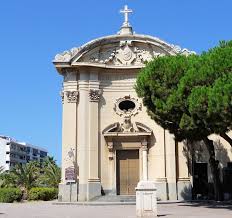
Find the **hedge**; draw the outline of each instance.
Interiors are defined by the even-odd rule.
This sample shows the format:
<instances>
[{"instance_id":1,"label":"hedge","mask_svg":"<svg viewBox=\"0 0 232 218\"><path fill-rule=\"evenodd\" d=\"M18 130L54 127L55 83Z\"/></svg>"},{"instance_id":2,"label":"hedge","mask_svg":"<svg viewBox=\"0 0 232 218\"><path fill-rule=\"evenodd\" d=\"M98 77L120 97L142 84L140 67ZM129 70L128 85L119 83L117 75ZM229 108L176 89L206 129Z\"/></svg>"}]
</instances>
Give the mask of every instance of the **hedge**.
<instances>
[{"instance_id":1,"label":"hedge","mask_svg":"<svg viewBox=\"0 0 232 218\"><path fill-rule=\"evenodd\" d=\"M34 187L36 188L31 188L28 194L28 200L42 200L46 201L56 199L58 195L58 189L56 188L40 187Z\"/></svg>"},{"instance_id":2,"label":"hedge","mask_svg":"<svg viewBox=\"0 0 232 218\"><path fill-rule=\"evenodd\" d=\"M18 188L0 188L0 202L9 203L11 203L15 201L20 201L22 199L22 195L23 195L21 190Z\"/></svg>"}]
</instances>

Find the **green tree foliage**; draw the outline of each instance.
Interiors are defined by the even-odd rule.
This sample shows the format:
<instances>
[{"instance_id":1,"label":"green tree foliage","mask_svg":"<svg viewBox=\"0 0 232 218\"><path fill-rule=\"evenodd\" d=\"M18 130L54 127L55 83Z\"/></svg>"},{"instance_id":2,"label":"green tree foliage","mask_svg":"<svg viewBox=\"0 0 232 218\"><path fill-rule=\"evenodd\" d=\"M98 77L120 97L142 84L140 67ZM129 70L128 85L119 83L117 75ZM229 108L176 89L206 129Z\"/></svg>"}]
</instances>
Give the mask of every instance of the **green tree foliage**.
<instances>
[{"instance_id":1,"label":"green tree foliage","mask_svg":"<svg viewBox=\"0 0 232 218\"><path fill-rule=\"evenodd\" d=\"M61 171L53 157L46 157L42 162L34 161L28 162L30 163L16 165L13 169L8 172L4 172L0 174L0 188L13 188L18 187L22 190L24 195L24 199L26 199L29 191L33 188L37 187L39 189L34 189L38 191L38 190L46 194L48 192L49 197L50 190L52 193L56 193L59 183L61 179ZM46 189L47 186L51 189Z\"/></svg>"},{"instance_id":2,"label":"green tree foliage","mask_svg":"<svg viewBox=\"0 0 232 218\"><path fill-rule=\"evenodd\" d=\"M0 202L9 203L11 203L15 201L20 201L22 197L22 191L18 188L0 188Z\"/></svg>"},{"instance_id":3,"label":"green tree foliage","mask_svg":"<svg viewBox=\"0 0 232 218\"><path fill-rule=\"evenodd\" d=\"M46 201L56 199L58 195L58 189L56 188L40 187L34 187L36 188L31 188L28 194L28 199L31 200L42 200Z\"/></svg>"},{"instance_id":4,"label":"green tree foliage","mask_svg":"<svg viewBox=\"0 0 232 218\"><path fill-rule=\"evenodd\" d=\"M155 59L147 64L145 68L141 70L136 83L136 90L139 97L142 97L144 105L146 106L149 114L157 123L175 135L176 140L181 141L185 139L192 141L203 140L205 143L210 155L210 164L213 175L215 187L215 198L219 199L219 186L218 163L215 159L215 154L213 142L207 137L214 133L218 134L224 138L232 147L232 141L227 132L231 130L232 118L232 58L232 41L228 42L221 42L219 46L212 49L199 55L191 55L187 57L183 56L166 56Z\"/></svg>"},{"instance_id":5,"label":"green tree foliage","mask_svg":"<svg viewBox=\"0 0 232 218\"><path fill-rule=\"evenodd\" d=\"M38 183L42 186L52 187L57 188L60 182L61 178L61 169L57 166L56 162L53 158L49 157L46 157L42 165L43 167L42 166L43 171L38 181Z\"/></svg>"},{"instance_id":6,"label":"green tree foliage","mask_svg":"<svg viewBox=\"0 0 232 218\"><path fill-rule=\"evenodd\" d=\"M9 172L6 171L4 172L0 175L0 188L12 188L17 187L16 180L16 176L13 174Z\"/></svg>"},{"instance_id":7,"label":"green tree foliage","mask_svg":"<svg viewBox=\"0 0 232 218\"><path fill-rule=\"evenodd\" d=\"M11 175L14 179L14 183L16 186L21 188L24 192L25 198L27 197L27 194L29 190L33 187L35 187L37 183L37 179L39 178L39 163L35 161L32 161L26 164L19 164L14 167L10 172L10 177Z\"/></svg>"}]
</instances>

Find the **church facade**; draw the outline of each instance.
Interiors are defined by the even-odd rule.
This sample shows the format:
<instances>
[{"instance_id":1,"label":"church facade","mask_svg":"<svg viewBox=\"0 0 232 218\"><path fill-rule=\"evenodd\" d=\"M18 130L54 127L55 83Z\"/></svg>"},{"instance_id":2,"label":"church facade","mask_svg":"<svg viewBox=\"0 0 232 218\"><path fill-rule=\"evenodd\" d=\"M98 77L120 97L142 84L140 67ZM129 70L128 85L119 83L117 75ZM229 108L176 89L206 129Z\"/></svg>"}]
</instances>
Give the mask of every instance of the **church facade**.
<instances>
[{"instance_id":1,"label":"church facade","mask_svg":"<svg viewBox=\"0 0 232 218\"><path fill-rule=\"evenodd\" d=\"M156 182L158 199L163 200L191 199L193 178L191 165L186 143L176 143L173 135L156 124L148 115L142 101L136 94L134 87L138 71L145 66L145 62L164 55L190 55L190 51L165 42L155 37L133 33L132 28L128 21L129 9L124 8L125 20L118 34L95 39L78 48L74 48L57 55L53 62L59 74L63 76L63 89L61 93L63 106L62 133L62 178L59 190L59 197L61 201L70 201L70 187L72 187L72 201L88 201L102 195L134 195L137 183L141 180L151 180Z\"/></svg>"}]
</instances>

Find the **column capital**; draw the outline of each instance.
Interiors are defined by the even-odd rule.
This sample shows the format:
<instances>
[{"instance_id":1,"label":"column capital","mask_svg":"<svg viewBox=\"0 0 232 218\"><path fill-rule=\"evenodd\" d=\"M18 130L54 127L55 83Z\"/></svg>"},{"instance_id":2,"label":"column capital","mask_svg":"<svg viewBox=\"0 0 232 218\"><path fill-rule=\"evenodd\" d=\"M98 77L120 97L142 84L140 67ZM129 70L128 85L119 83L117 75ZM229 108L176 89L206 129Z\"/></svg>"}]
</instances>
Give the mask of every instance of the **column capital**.
<instances>
[{"instance_id":1,"label":"column capital","mask_svg":"<svg viewBox=\"0 0 232 218\"><path fill-rule=\"evenodd\" d=\"M79 96L79 92L77 91L65 91L66 96L67 98L67 102L70 103L77 103Z\"/></svg>"},{"instance_id":2,"label":"column capital","mask_svg":"<svg viewBox=\"0 0 232 218\"><path fill-rule=\"evenodd\" d=\"M99 89L90 89L89 92L89 97L90 101L97 102L99 101L101 93L101 90Z\"/></svg>"},{"instance_id":3,"label":"column capital","mask_svg":"<svg viewBox=\"0 0 232 218\"><path fill-rule=\"evenodd\" d=\"M111 142L107 142L107 146L109 151L109 156L108 154L109 160L113 160L113 154L114 144L111 140Z\"/></svg>"},{"instance_id":4,"label":"column capital","mask_svg":"<svg viewBox=\"0 0 232 218\"><path fill-rule=\"evenodd\" d=\"M141 142L141 146L143 151L147 151L148 147L148 144L147 139L143 139Z\"/></svg>"},{"instance_id":5,"label":"column capital","mask_svg":"<svg viewBox=\"0 0 232 218\"><path fill-rule=\"evenodd\" d=\"M61 101L62 99L62 104L64 104L64 91L62 91L64 90L60 91Z\"/></svg>"}]
</instances>

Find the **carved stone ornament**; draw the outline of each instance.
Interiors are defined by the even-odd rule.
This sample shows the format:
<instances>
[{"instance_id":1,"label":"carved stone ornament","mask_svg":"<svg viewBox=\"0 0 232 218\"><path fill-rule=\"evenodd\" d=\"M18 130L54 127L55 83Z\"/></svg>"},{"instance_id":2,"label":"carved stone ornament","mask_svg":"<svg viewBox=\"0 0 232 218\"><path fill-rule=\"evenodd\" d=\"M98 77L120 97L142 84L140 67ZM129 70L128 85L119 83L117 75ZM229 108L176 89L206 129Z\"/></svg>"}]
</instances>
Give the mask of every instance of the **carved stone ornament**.
<instances>
[{"instance_id":1,"label":"carved stone ornament","mask_svg":"<svg viewBox=\"0 0 232 218\"><path fill-rule=\"evenodd\" d=\"M97 89L90 89L89 92L89 97L90 101L99 101L101 93L101 90Z\"/></svg>"},{"instance_id":2,"label":"carved stone ornament","mask_svg":"<svg viewBox=\"0 0 232 218\"><path fill-rule=\"evenodd\" d=\"M109 152L109 156L108 154L109 160L113 160L113 150L114 146L113 148L113 142L108 142L107 145Z\"/></svg>"},{"instance_id":3,"label":"carved stone ornament","mask_svg":"<svg viewBox=\"0 0 232 218\"><path fill-rule=\"evenodd\" d=\"M64 102L64 91L60 91L60 95L62 100L62 105Z\"/></svg>"},{"instance_id":4,"label":"carved stone ornament","mask_svg":"<svg viewBox=\"0 0 232 218\"><path fill-rule=\"evenodd\" d=\"M141 146L143 151L147 151L148 149L148 144L147 139L144 138L141 142Z\"/></svg>"},{"instance_id":5,"label":"carved stone ornament","mask_svg":"<svg viewBox=\"0 0 232 218\"><path fill-rule=\"evenodd\" d=\"M124 132L135 132L135 128L134 128L132 123L131 121L131 117L129 116L125 116L123 122L123 124L122 122L119 128L119 131Z\"/></svg>"},{"instance_id":6,"label":"carved stone ornament","mask_svg":"<svg viewBox=\"0 0 232 218\"><path fill-rule=\"evenodd\" d=\"M120 116L128 117L129 116L134 116L140 112L142 108L142 104L138 101L139 100L134 98L129 95L130 96L125 96L121 98L117 99L116 100L114 104L114 111ZM132 105L131 106L130 108L129 106L124 109L120 106L127 103Z\"/></svg>"},{"instance_id":7,"label":"carved stone ornament","mask_svg":"<svg viewBox=\"0 0 232 218\"><path fill-rule=\"evenodd\" d=\"M195 52L187 50L186 48L182 49L180 46L167 43L163 41L156 37L149 36L132 33L119 39L118 35L114 35L100 38L93 40L78 48L73 48L56 55L53 63L58 65L63 62L71 66L78 65L78 62L87 64L90 63L91 65L100 64L105 65L122 66L130 66L143 67L146 61L149 61L156 57L166 55L175 55L179 54L186 55L195 54Z\"/></svg>"},{"instance_id":8,"label":"carved stone ornament","mask_svg":"<svg viewBox=\"0 0 232 218\"><path fill-rule=\"evenodd\" d=\"M158 53L160 52L151 51L138 47L134 46L132 40L129 40L125 41L120 41L119 47L115 49L112 49L108 51L107 50L103 56L102 54L100 59L94 55L90 58L90 61L93 62L104 64L109 64L111 63L115 65L133 65L131 64L137 65L144 64L145 61L149 61L150 60L154 57L162 56L164 54Z\"/></svg>"},{"instance_id":9,"label":"carved stone ornament","mask_svg":"<svg viewBox=\"0 0 232 218\"><path fill-rule=\"evenodd\" d=\"M144 133L145 136L146 135L151 135L152 131L152 129L151 129L145 125L139 122L133 122L131 121L131 117L125 117L123 121L123 123L116 122L116 123L111 124L104 129L102 133L103 133L104 136L115 136L115 133L119 134L120 133ZM143 135L143 134L141 134L139 135Z\"/></svg>"},{"instance_id":10,"label":"carved stone ornament","mask_svg":"<svg viewBox=\"0 0 232 218\"><path fill-rule=\"evenodd\" d=\"M79 92L77 91L67 91L65 92L66 94L68 103L77 103L79 95Z\"/></svg>"},{"instance_id":11,"label":"carved stone ornament","mask_svg":"<svg viewBox=\"0 0 232 218\"><path fill-rule=\"evenodd\" d=\"M79 50L80 52L81 47L77 48L75 47L70 50L65 51L60 54L57 54L55 57L54 61L57 62L69 62L72 56L74 56Z\"/></svg>"}]
</instances>

